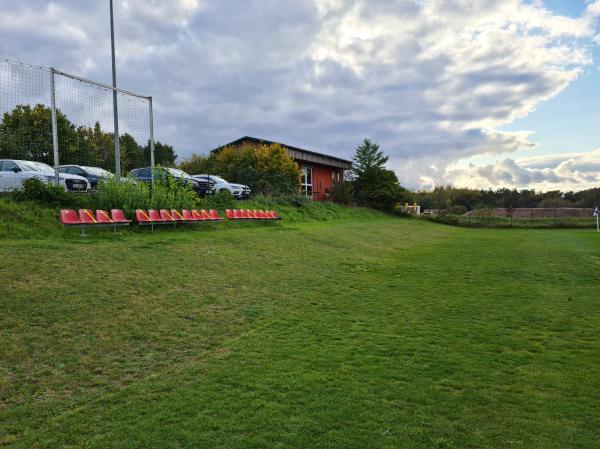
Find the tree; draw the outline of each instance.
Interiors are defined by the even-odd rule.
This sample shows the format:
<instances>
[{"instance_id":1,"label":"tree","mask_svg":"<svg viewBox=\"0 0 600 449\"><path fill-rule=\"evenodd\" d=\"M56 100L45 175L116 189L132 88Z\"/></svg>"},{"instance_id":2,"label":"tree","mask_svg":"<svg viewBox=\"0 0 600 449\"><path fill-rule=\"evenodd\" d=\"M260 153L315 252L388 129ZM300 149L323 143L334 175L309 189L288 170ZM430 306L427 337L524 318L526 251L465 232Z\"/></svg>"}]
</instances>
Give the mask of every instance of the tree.
<instances>
[{"instance_id":1,"label":"tree","mask_svg":"<svg viewBox=\"0 0 600 449\"><path fill-rule=\"evenodd\" d=\"M192 175L197 174L204 174L209 172L209 158L205 156L196 154L194 153L190 158L181 162L178 166L178 168Z\"/></svg>"},{"instance_id":2,"label":"tree","mask_svg":"<svg viewBox=\"0 0 600 449\"><path fill-rule=\"evenodd\" d=\"M364 139L362 144L358 147L357 147L355 155L353 159L353 170L358 178L370 171L376 171L384 169L388 159L379 148L378 144L370 141L369 139Z\"/></svg>"},{"instance_id":3,"label":"tree","mask_svg":"<svg viewBox=\"0 0 600 449\"><path fill-rule=\"evenodd\" d=\"M38 104L33 108L29 105L18 105L10 112L4 113L0 124L0 158L27 159L53 164L52 126L51 121L51 109L42 104ZM65 154L73 153L79 143L79 137L75 127L60 110L57 110L57 123L59 143Z\"/></svg>"},{"instance_id":4,"label":"tree","mask_svg":"<svg viewBox=\"0 0 600 449\"><path fill-rule=\"evenodd\" d=\"M154 146L155 160L155 164L168 167L174 167L177 156L174 150L173 146L156 141ZM149 142L143 149L146 160L150 162L150 151Z\"/></svg>"},{"instance_id":5,"label":"tree","mask_svg":"<svg viewBox=\"0 0 600 449\"><path fill-rule=\"evenodd\" d=\"M353 159L353 170L356 176L353 183L355 198L358 204L391 211L395 209L396 204L404 202L407 198L406 191L400 185L397 177L394 171L387 169L385 165L388 159L379 148L379 145L366 138L361 145L357 147L355 155Z\"/></svg>"},{"instance_id":6,"label":"tree","mask_svg":"<svg viewBox=\"0 0 600 449\"><path fill-rule=\"evenodd\" d=\"M287 155L283 147L277 144L257 144L247 143L240 146L226 147L217 152L210 155L209 160L211 173L218 174L231 182L236 182L248 185L253 192L265 194L296 194L298 190L300 171L295 161Z\"/></svg>"}]
</instances>

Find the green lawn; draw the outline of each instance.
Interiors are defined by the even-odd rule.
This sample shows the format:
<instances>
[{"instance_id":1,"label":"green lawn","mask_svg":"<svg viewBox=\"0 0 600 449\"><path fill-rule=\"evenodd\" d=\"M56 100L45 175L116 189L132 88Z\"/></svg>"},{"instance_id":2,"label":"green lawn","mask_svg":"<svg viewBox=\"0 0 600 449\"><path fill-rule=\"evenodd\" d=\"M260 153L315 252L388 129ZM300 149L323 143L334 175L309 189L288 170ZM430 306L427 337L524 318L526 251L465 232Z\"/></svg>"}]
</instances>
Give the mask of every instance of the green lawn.
<instances>
[{"instance_id":1,"label":"green lawn","mask_svg":"<svg viewBox=\"0 0 600 449\"><path fill-rule=\"evenodd\" d=\"M352 219L288 223L264 227L229 226L218 230L133 232L114 238L108 230L84 240L65 232L30 238L3 238L0 245L0 446L20 448L344 448L600 448L600 236L591 230L466 229L358 212Z\"/></svg>"}]
</instances>

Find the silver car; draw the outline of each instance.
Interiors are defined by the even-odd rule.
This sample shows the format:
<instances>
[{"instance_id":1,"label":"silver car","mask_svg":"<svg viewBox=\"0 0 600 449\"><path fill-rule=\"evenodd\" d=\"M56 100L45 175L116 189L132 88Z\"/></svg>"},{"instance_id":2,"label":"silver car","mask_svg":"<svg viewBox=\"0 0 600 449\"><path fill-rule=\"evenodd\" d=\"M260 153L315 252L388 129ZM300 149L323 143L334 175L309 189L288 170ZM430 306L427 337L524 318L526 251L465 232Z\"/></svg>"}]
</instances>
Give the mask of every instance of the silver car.
<instances>
[{"instance_id":1,"label":"silver car","mask_svg":"<svg viewBox=\"0 0 600 449\"><path fill-rule=\"evenodd\" d=\"M8 192L22 188L24 179L38 179L43 182L55 182L55 172L53 168L46 164L40 162L9 159L0 159L0 192ZM59 173L59 183L66 191L77 192L86 192L90 189L90 185L85 177L63 173Z\"/></svg>"}]
</instances>

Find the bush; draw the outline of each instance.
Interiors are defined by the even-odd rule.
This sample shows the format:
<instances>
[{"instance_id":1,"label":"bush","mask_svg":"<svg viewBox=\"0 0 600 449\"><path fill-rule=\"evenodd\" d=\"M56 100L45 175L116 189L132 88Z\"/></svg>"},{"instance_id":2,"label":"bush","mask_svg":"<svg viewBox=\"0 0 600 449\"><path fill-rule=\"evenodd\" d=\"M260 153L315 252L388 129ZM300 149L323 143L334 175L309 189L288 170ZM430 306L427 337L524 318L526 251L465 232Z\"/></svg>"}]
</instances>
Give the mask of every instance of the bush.
<instances>
[{"instance_id":1,"label":"bush","mask_svg":"<svg viewBox=\"0 0 600 449\"><path fill-rule=\"evenodd\" d=\"M131 180L122 180L115 177L101 181L98 185L95 202L97 208L108 210L114 208L118 208L130 213L139 208L144 209L159 209L163 208L172 209L192 209L197 207L200 199L190 185L177 182L171 175L163 176L155 180L154 189L147 183Z\"/></svg>"},{"instance_id":2,"label":"bush","mask_svg":"<svg viewBox=\"0 0 600 449\"><path fill-rule=\"evenodd\" d=\"M206 197L200 201L201 208L219 210L232 209L236 208L236 201L233 196L229 191L225 190L221 190L214 195Z\"/></svg>"},{"instance_id":3,"label":"bush","mask_svg":"<svg viewBox=\"0 0 600 449\"><path fill-rule=\"evenodd\" d=\"M83 204L89 200L89 195L80 193L72 193L65 191L63 187L58 186L51 182L44 182L38 179L32 178L23 181L23 188L13 191L12 198L16 201L31 201L40 204L57 207L73 208L84 207Z\"/></svg>"},{"instance_id":4,"label":"bush","mask_svg":"<svg viewBox=\"0 0 600 449\"><path fill-rule=\"evenodd\" d=\"M354 194L352 184L348 182L335 182L332 187L330 191L331 199L333 202L345 205L350 205L353 201L353 196Z\"/></svg>"},{"instance_id":5,"label":"bush","mask_svg":"<svg viewBox=\"0 0 600 449\"><path fill-rule=\"evenodd\" d=\"M468 211L467 207L460 205L456 205L448 208L446 211L447 214L456 215L462 215L468 212Z\"/></svg>"},{"instance_id":6,"label":"bush","mask_svg":"<svg viewBox=\"0 0 600 449\"><path fill-rule=\"evenodd\" d=\"M283 147L277 144L244 144L238 147L226 147L210 156L211 172L220 174L229 181L248 185L255 194L292 194L298 191L300 172L298 166L292 158L288 157Z\"/></svg>"}]
</instances>

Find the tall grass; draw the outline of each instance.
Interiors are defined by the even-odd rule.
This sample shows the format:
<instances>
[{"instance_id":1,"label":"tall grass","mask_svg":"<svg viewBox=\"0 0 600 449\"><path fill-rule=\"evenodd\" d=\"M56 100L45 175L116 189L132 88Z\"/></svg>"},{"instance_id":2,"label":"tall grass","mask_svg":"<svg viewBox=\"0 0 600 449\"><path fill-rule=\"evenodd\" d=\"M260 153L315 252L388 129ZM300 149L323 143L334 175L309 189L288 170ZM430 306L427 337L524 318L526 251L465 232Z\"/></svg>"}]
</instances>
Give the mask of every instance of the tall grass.
<instances>
[{"instance_id":1,"label":"tall grass","mask_svg":"<svg viewBox=\"0 0 600 449\"><path fill-rule=\"evenodd\" d=\"M172 209L191 209L198 206L199 200L191 186L177 182L171 177L167 177L156 181L153 189L149 184L128 179L122 180L115 178L109 178L99 183L94 202L97 208L106 209L119 208L130 214L137 209L159 209L163 208Z\"/></svg>"}]
</instances>

